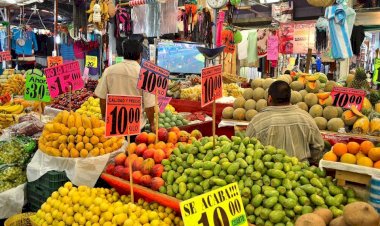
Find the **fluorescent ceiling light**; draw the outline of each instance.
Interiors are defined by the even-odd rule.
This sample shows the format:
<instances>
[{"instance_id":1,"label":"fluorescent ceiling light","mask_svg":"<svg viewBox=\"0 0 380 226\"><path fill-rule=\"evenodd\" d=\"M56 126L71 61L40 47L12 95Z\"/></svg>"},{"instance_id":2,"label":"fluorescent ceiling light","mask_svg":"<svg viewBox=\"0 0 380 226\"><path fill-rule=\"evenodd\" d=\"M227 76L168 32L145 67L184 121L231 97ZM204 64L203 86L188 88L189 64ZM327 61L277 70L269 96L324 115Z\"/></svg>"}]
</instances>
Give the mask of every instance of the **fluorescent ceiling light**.
<instances>
[{"instance_id":1,"label":"fluorescent ceiling light","mask_svg":"<svg viewBox=\"0 0 380 226\"><path fill-rule=\"evenodd\" d=\"M280 2L280 0L260 0L260 3L265 4L267 4L270 3L268 4L273 3Z\"/></svg>"}]
</instances>

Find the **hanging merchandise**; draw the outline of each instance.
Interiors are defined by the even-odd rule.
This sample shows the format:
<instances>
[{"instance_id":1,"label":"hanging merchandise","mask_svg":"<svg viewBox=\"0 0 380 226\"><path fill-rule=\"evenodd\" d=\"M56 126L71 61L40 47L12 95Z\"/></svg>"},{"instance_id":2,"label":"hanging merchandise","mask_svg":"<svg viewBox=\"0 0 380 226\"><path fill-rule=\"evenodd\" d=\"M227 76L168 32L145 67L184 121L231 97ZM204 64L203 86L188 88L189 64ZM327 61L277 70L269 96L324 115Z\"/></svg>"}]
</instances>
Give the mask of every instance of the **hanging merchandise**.
<instances>
[{"instance_id":1,"label":"hanging merchandise","mask_svg":"<svg viewBox=\"0 0 380 226\"><path fill-rule=\"evenodd\" d=\"M235 49L234 40L234 33L231 27L225 27L222 32L221 35L221 41L222 45L224 45L227 47L224 50L225 53L234 53Z\"/></svg>"},{"instance_id":2,"label":"hanging merchandise","mask_svg":"<svg viewBox=\"0 0 380 226\"><path fill-rule=\"evenodd\" d=\"M257 30L252 30L248 35L248 49L247 56L248 64L250 64L254 63L258 60L258 56L257 39Z\"/></svg>"},{"instance_id":3,"label":"hanging merchandise","mask_svg":"<svg viewBox=\"0 0 380 226\"><path fill-rule=\"evenodd\" d=\"M258 33L257 41L258 51L258 57L261 58L267 56L267 44L269 33L269 29L258 29L257 33Z\"/></svg>"},{"instance_id":4,"label":"hanging merchandise","mask_svg":"<svg viewBox=\"0 0 380 226\"><path fill-rule=\"evenodd\" d=\"M132 34L133 22L131 18L131 8L129 7L125 7L125 8L118 5L116 8L116 14L115 19L116 23L115 28L115 36L116 38L128 36L128 35Z\"/></svg>"},{"instance_id":5,"label":"hanging merchandise","mask_svg":"<svg viewBox=\"0 0 380 226\"><path fill-rule=\"evenodd\" d=\"M197 4L198 4L197 0L186 0L185 3L185 15L183 15L187 18L184 18L184 32L185 38L189 37L189 36L192 32L193 27L194 17L197 11ZM188 29L189 25L190 27L190 32Z\"/></svg>"},{"instance_id":6,"label":"hanging merchandise","mask_svg":"<svg viewBox=\"0 0 380 226\"><path fill-rule=\"evenodd\" d=\"M355 11L351 8L345 5L340 4L338 5L334 5L326 8L325 16L329 22L329 28L330 38L332 50L332 58L339 60L350 58L353 56L350 40L352 30L356 15Z\"/></svg>"},{"instance_id":7,"label":"hanging merchandise","mask_svg":"<svg viewBox=\"0 0 380 226\"><path fill-rule=\"evenodd\" d=\"M223 40L222 35L223 25L225 18L225 13L224 11L220 11L218 15L217 25L216 30L216 46L219 47L222 45L222 38Z\"/></svg>"},{"instance_id":8,"label":"hanging merchandise","mask_svg":"<svg viewBox=\"0 0 380 226\"><path fill-rule=\"evenodd\" d=\"M318 52L319 53L325 51L328 45L328 41L327 30L329 25L327 19L320 17L317 21L316 26L315 24L316 32L316 38L315 47Z\"/></svg>"},{"instance_id":9,"label":"hanging merchandise","mask_svg":"<svg viewBox=\"0 0 380 226\"><path fill-rule=\"evenodd\" d=\"M75 0L73 3L73 29L71 33L72 38L77 39L76 37L79 36L79 33L84 33L84 35L87 31L87 25L86 6L86 0Z\"/></svg>"},{"instance_id":10,"label":"hanging merchandise","mask_svg":"<svg viewBox=\"0 0 380 226\"><path fill-rule=\"evenodd\" d=\"M212 46L212 23L210 11L206 8L201 8L198 12L196 16L197 18L192 35L191 36L191 41L201 43L203 43L210 47Z\"/></svg>"},{"instance_id":11,"label":"hanging merchandise","mask_svg":"<svg viewBox=\"0 0 380 226\"><path fill-rule=\"evenodd\" d=\"M88 14L89 14L88 22L91 23L95 23L98 29L101 30L105 28L106 27L106 23L109 21L110 15L109 17L108 1L106 0L102 1L104 0L95 1L97 0L92 0L90 4L90 8L85 12Z\"/></svg>"},{"instance_id":12,"label":"hanging merchandise","mask_svg":"<svg viewBox=\"0 0 380 226\"><path fill-rule=\"evenodd\" d=\"M287 23L292 21L293 15L293 1L288 1L290 2L283 2L272 4L272 18L276 21L282 23Z\"/></svg>"},{"instance_id":13,"label":"hanging merchandise","mask_svg":"<svg viewBox=\"0 0 380 226\"><path fill-rule=\"evenodd\" d=\"M33 50L37 52L38 48L37 41L35 33L33 31L27 30L25 26L23 26L19 28L13 28L12 31L12 47L18 55L33 55Z\"/></svg>"},{"instance_id":14,"label":"hanging merchandise","mask_svg":"<svg viewBox=\"0 0 380 226\"><path fill-rule=\"evenodd\" d=\"M8 36L6 29L8 27L4 26L1 22L0 25L0 51L4 51L8 49L7 45L8 41L7 35Z\"/></svg>"},{"instance_id":15,"label":"hanging merchandise","mask_svg":"<svg viewBox=\"0 0 380 226\"><path fill-rule=\"evenodd\" d=\"M279 52L279 47L278 49L279 43L279 39L276 31L272 31L268 38L267 59L267 60L274 61L274 60L276 61L278 60Z\"/></svg>"}]
</instances>

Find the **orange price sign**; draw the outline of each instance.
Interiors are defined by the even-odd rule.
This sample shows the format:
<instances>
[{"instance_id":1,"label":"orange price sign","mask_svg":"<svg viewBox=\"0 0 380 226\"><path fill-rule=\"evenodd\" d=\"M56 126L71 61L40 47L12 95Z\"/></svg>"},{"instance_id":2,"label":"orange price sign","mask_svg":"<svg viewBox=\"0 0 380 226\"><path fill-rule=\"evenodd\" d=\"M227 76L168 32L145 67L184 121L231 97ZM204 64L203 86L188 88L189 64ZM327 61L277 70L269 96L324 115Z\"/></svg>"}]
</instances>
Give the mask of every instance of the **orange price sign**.
<instances>
[{"instance_id":1,"label":"orange price sign","mask_svg":"<svg viewBox=\"0 0 380 226\"><path fill-rule=\"evenodd\" d=\"M142 96L129 96L111 95L107 95L106 116L106 136L109 137L116 136L120 136L135 135L140 133L140 122L142 115Z\"/></svg>"},{"instance_id":2,"label":"orange price sign","mask_svg":"<svg viewBox=\"0 0 380 226\"><path fill-rule=\"evenodd\" d=\"M357 89L341 87L334 87L334 88L330 95L333 99L333 106L336 106L348 109L352 106L356 106L356 108L360 111L362 107L364 99L366 95L366 91Z\"/></svg>"},{"instance_id":3,"label":"orange price sign","mask_svg":"<svg viewBox=\"0 0 380 226\"><path fill-rule=\"evenodd\" d=\"M47 57L47 66L48 68L56 66L61 65L63 64L63 60L62 56L58 56L52 57L54 56L51 56Z\"/></svg>"},{"instance_id":4,"label":"orange price sign","mask_svg":"<svg viewBox=\"0 0 380 226\"><path fill-rule=\"evenodd\" d=\"M202 93L201 102L201 106L204 107L209 104L213 102L215 100L222 97L223 90L222 85L222 65L217 65L215 66L214 66L202 69L201 78Z\"/></svg>"},{"instance_id":5,"label":"orange price sign","mask_svg":"<svg viewBox=\"0 0 380 226\"><path fill-rule=\"evenodd\" d=\"M10 61L12 59L11 55L9 51L2 51L4 52L0 52L0 62L6 61Z\"/></svg>"},{"instance_id":6,"label":"orange price sign","mask_svg":"<svg viewBox=\"0 0 380 226\"><path fill-rule=\"evenodd\" d=\"M156 94L156 90L158 96L166 96L166 94L168 87L168 81L170 73L169 71L158 66L154 64L149 61L143 61L140 71L139 78L137 86L137 88L153 94Z\"/></svg>"}]
</instances>

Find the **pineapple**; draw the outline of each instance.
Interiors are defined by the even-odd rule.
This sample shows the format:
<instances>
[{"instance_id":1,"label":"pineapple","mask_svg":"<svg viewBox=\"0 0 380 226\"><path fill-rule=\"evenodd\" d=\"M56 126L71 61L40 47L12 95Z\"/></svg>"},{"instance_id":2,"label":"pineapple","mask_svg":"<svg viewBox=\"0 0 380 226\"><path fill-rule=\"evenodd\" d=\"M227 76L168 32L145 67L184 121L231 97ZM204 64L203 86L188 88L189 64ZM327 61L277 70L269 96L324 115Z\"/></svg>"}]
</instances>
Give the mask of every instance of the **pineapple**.
<instances>
[{"instance_id":1,"label":"pineapple","mask_svg":"<svg viewBox=\"0 0 380 226\"><path fill-rule=\"evenodd\" d=\"M356 71L354 80L352 82L350 87L353 88L358 89L369 90L370 88L370 87L367 81L367 76L365 70L362 68L357 68Z\"/></svg>"}]
</instances>

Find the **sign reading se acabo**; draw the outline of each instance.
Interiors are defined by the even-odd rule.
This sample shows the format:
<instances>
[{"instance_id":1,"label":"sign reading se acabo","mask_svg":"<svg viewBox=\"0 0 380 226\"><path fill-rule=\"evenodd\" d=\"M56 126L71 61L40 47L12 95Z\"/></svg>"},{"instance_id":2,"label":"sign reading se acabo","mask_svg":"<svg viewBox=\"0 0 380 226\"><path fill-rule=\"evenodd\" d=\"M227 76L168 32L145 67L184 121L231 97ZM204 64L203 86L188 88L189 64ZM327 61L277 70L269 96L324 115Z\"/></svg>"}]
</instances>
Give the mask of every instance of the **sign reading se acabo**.
<instances>
[{"instance_id":1,"label":"sign reading se acabo","mask_svg":"<svg viewBox=\"0 0 380 226\"><path fill-rule=\"evenodd\" d=\"M185 226L196 226L200 225L207 226L221 225L228 226L248 226L248 223L243 204L237 183L236 182L204 194L182 202L180 204L181 213ZM214 179L218 181L222 179Z\"/></svg>"},{"instance_id":2,"label":"sign reading se acabo","mask_svg":"<svg viewBox=\"0 0 380 226\"><path fill-rule=\"evenodd\" d=\"M82 89L84 86L84 82L81 75L79 63L80 62L76 61L72 62L45 69L46 80L47 82L51 97L54 98L64 93L69 92L71 86L71 91Z\"/></svg>"}]
</instances>

